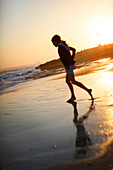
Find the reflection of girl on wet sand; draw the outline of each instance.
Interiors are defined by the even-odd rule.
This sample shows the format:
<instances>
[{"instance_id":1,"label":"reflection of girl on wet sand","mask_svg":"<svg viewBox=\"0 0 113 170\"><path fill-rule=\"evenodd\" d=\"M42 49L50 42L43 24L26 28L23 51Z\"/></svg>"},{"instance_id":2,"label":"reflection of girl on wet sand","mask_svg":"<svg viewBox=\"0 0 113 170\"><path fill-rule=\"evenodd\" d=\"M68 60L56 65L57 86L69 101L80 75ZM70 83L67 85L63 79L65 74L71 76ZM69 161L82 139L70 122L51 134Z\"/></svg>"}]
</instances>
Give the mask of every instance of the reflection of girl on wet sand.
<instances>
[{"instance_id":1,"label":"reflection of girl on wet sand","mask_svg":"<svg viewBox=\"0 0 113 170\"><path fill-rule=\"evenodd\" d=\"M92 144L91 140L88 133L85 128L83 122L84 120L88 118L89 115L92 110L93 108L94 110L93 102L93 100L91 104L91 105L88 111L89 112L87 112L82 116L78 119L77 103L75 102L70 103L73 105L74 109L74 117L73 121L77 129L77 135L75 143L76 148L77 152L78 153L82 153L86 154L87 152L87 146Z\"/></svg>"}]
</instances>

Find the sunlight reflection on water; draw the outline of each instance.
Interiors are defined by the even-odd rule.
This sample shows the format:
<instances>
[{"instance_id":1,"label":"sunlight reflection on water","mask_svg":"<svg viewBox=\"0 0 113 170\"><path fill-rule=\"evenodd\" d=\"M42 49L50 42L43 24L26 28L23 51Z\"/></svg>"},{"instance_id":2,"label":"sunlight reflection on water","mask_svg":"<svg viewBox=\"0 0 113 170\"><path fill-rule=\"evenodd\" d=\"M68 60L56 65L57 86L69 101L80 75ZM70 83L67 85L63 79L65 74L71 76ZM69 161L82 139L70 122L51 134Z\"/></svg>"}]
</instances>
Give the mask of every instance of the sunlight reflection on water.
<instances>
[{"instance_id":1,"label":"sunlight reflection on water","mask_svg":"<svg viewBox=\"0 0 113 170\"><path fill-rule=\"evenodd\" d=\"M106 72L104 76L104 77L108 84L109 83L111 85L113 85L113 72Z\"/></svg>"},{"instance_id":2,"label":"sunlight reflection on water","mask_svg":"<svg viewBox=\"0 0 113 170\"><path fill-rule=\"evenodd\" d=\"M113 63L109 63L111 64L107 65L107 69L105 70L108 70L113 71Z\"/></svg>"},{"instance_id":3,"label":"sunlight reflection on water","mask_svg":"<svg viewBox=\"0 0 113 170\"><path fill-rule=\"evenodd\" d=\"M108 62L109 63L110 62L110 58L107 58L98 60L96 61L100 62Z\"/></svg>"}]
</instances>

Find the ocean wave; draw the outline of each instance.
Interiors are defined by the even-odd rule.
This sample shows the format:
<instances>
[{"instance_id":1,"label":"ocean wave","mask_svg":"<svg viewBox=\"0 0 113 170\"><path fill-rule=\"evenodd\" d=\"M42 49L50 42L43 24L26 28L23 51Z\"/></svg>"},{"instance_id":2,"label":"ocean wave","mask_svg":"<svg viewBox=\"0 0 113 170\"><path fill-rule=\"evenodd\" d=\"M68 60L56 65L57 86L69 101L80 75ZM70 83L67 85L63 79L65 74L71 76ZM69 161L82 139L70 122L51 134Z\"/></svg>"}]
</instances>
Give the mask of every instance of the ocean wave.
<instances>
[{"instance_id":1,"label":"ocean wave","mask_svg":"<svg viewBox=\"0 0 113 170\"><path fill-rule=\"evenodd\" d=\"M36 74L40 71L36 70L33 69L33 67L31 71L31 67L27 68L29 67L23 69L19 69L6 71L0 73L0 89L1 91L4 90L4 89L17 84L20 83L25 82L28 76L29 77L34 77L32 76Z\"/></svg>"},{"instance_id":2,"label":"ocean wave","mask_svg":"<svg viewBox=\"0 0 113 170\"><path fill-rule=\"evenodd\" d=\"M25 82L29 80L32 80L41 78L54 75L59 74L64 72L64 68L50 70L46 70L42 71L34 68L31 70L31 68L25 68L28 70L23 72L23 69L17 70L13 70L8 72L8 71L5 72L0 74L0 90L1 90L0 94L4 93L4 91L3 90L11 86L13 86L19 83L21 83Z\"/></svg>"}]
</instances>

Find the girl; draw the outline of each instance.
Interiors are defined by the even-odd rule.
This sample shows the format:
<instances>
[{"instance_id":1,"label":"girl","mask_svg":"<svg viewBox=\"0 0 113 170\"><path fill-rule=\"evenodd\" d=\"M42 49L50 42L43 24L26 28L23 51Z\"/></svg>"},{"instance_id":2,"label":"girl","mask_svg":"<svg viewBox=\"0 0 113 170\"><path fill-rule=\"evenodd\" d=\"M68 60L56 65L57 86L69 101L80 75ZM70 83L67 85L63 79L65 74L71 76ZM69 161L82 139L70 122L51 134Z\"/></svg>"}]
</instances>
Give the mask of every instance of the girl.
<instances>
[{"instance_id":1,"label":"girl","mask_svg":"<svg viewBox=\"0 0 113 170\"><path fill-rule=\"evenodd\" d=\"M71 98L66 102L71 102L75 100L76 98L74 94L73 85L71 84L74 84L83 89L86 90L91 97L92 100L94 100L93 96L92 95L92 89L89 89L86 87L81 83L75 80L74 75L73 69L74 70L76 68L74 58L76 50L76 49L73 48L68 46L65 41L62 41L60 36L59 35L55 35L51 38L53 39L51 40L54 46L57 47L58 47L58 53L63 64L65 68L66 72L66 82L69 87L69 88L71 92ZM72 54L70 52L71 50Z\"/></svg>"}]
</instances>

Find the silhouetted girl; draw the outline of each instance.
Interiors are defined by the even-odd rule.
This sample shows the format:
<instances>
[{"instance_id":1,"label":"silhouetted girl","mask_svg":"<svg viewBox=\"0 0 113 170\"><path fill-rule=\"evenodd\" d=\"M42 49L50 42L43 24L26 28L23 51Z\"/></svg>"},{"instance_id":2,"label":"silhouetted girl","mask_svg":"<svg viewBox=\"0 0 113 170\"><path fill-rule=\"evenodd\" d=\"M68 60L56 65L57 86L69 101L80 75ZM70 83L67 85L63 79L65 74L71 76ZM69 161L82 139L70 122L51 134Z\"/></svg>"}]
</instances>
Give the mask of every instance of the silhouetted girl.
<instances>
[{"instance_id":1,"label":"silhouetted girl","mask_svg":"<svg viewBox=\"0 0 113 170\"><path fill-rule=\"evenodd\" d=\"M63 64L65 68L66 72L66 82L68 85L71 92L71 98L66 102L70 102L76 99L76 97L75 97L73 88L72 84L74 84L83 89L87 91L91 97L92 101L93 100L92 91L92 89L89 89L86 87L81 83L75 80L74 75L73 69L74 70L76 68L74 59L75 55L76 49L73 48L68 46L65 41L62 41L60 36L59 35L55 35L51 38L53 39L51 40L54 46L57 47L58 47L58 53ZM72 51L72 55L71 53L70 51Z\"/></svg>"}]
</instances>

